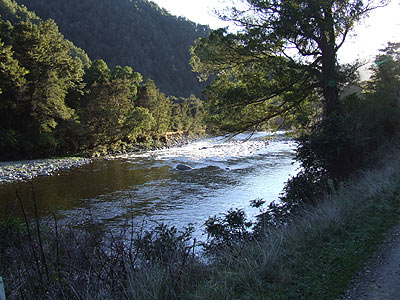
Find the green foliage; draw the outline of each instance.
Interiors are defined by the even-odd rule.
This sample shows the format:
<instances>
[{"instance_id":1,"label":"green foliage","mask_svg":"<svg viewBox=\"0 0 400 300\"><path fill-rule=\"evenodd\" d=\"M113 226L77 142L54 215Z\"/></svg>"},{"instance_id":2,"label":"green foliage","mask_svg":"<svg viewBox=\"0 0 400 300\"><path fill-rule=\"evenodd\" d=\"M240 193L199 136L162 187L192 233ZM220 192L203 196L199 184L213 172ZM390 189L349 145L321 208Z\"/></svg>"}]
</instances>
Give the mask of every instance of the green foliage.
<instances>
[{"instance_id":1,"label":"green foliage","mask_svg":"<svg viewBox=\"0 0 400 300\"><path fill-rule=\"evenodd\" d=\"M103 58L112 68L118 65L128 65L133 67L141 73L145 79L152 78L165 94L188 97L191 93L199 96L203 87L197 80L195 75L191 71L188 62L190 58L188 50L196 38L206 36L210 30L207 26L196 24L184 18L173 16L150 1L134 0L117 0L112 2L105 0L74 0L70 1L54 0L20 0L19 3L24 4L44 19L53 18L60 27L60 31L75 44L85 49L92 59Z\"/></svg>"},{"instance_id":2,"label":"green foliage","mask_svg":"<svg viewBox=\"0 0 400 300\"><path fill-rule=\"evenodd\" d=\"M153 132L157 134L159 134L167 132L170 126L171 112L171 101L165 96L166 95L162 93L158 95L156 102L153 102L150 108L150 112L151 112L154 118L154 123Z\"/></svg>"},{"instance_id":3,"label":"green foliage","mask_svg":"<svg viewBox=\"0 0 400 300\"><path fill-rule=\"evenodd\" d=\"M336 55L346 38L348 33L365 14L375 7L374 1L349 0L343 1L306 0L304 1L243 1L242 6L232 8L220 16L226 20L234 21L242 27L238 33L232 34L223 29L213 31L208 37L198 40L191 50L191 63L193 70L199 73L200 80L215 74L214 83L208 88L207 98L212 108L212 116L217 123L222 122L223 128L240 131L247 129L255 129L278 116L296 121L296 115L301 116L300 122L304 123L304 112L313 116L322 106L325 117L340 110L339 91L343 84L353 79L354 68L348 66L344 67L338 65Z\"/></svg>"},{"instance_id":4,"label":"green foliage","mask_svg":"<svg viewBox=\"0 0 400 300\"><path fill-rule=\"evenodd\" d=\"M160 224L148 231L146 231L137 237L134 242L135 247L140 250L142 257L140 257L145 262L151 264L160 263L166 265L170 262L180 259L176 256L187 256L188 244L192 238L192 234L194 229L193 226L189 226L180 233L174 226L170 227L164 224Z\"/></svg>"},{"instance_id":5,"label":"green foliage","mask_svg":"<svg viewBox=\"0 0 400 300\"><path fill-rule=\"evenodd\" d=\"M207 219L205 223L205 230L208 236L206 241L203 245L204 249L208 255L214 256L221 252L228 251L234 247L238 247L242 244L248 242L252 236L250 228L253 224L247 220L244 211L240 209L235 210L231 209L221 217L214 216Z\"/></svg>"},{"instance_id":6,"label":"green foliage","mask_svg":"<svg viewBox=\"0 0 400 300\"><path fill-rule=\"evenodd\" d=\"M0 137L0 159L10 159L69 154L81 151L89 152L94 148L102 149L102 153L125 150L127 143L158 141L169 130L182 130L186 132L201 132L204 128L202 121L203 110L201 101L193 96L174 103L164 94L160 92L153 81L149 79L142 85L143 76L128 66L116 66L111 70L105 61L100 59L91 61L83 50L76 47L62 36L53 20L43 21L34 14L10 0L1 2L0 11L0 31L2 35L0 42Z\"/></svg>"},{"instance_id":7,"label":"green foliage","mask_svg":"<svg viewBox=\"0 0 400 300\"><path fill-rule=\"evenodd\" d=\"M127 136L130 141L134 142L140 137L145 137L149 136L153 127L155 122L153 117L147 108L139 107L135 107L129 115L125 121L124 125L124 129L127 133Z\"/></svg>"},{"instance_id":8,"label":"green foliage","mask_svg":"<svg viewBox=\"0 0 400 300\"><path fill-rule=\"evenodd\" d=\"M206 127L205 125L204 118L206 113L204 105L202 101L194 96L195 95L190 95L189 98L174 98L170 97L171 101L173 102L171 115L172 114L170 129L174 131L180 131L197 134L201 134L205 132Z\"/></svg>"},{"instance_id":9,"label":"green foliage","mask_svg":"<svg viewBox=\"0 0 400 300\"><path fill-rule=\"evenodd\" d=\"M90 67L86 70L84 76L84 80L88 87L92 85L97 81L101 82L105 81L109 79L111 75L111 71L108 66L106 62L104 60L100 59L101 60L95 60L91 63Z\"/></svg>"},{"instance_id":10,"label":"green foliage","mask_svg":"<svg viewBox=\"0 0 400 300\"><path fill-rule=\"evenodd\" d=\"M283 57L274 57L265 53L254 54L241 42L240 38L221 29L212 33L208 38L200 40L191 50L192 54L191 64L195 71L200 72L200 76L208 77L211 73L216 73L217 77L212 84L207 87L205 93L210 116L209 120L216 128L220 127L223 131L241 131L249 129L259 129L266 125L271 125L272 122L281 123L286 119L293 119L294 115L305 111L307 105L312 111L317 107L310 105L310 100L316 98L309 91L315 84L313 74L302 70L305 66Z\"/></svg>"},{"instance_id":11,"label":"green foliage","mask_svg":"<svg viewBox=\"0 0 400 300\"><path fill-rule=\"evenodd\" d=\"M202 127L202 102L193 96L187 100L183 98L179 101L174 103L158 90L153 80L149 79L141 85L143 79L140 73L133 72L132 68L117 66L111 71L103 60L95 60L85 74L86 89L81 101L83 106L80 112L85 138L89 143L83 147L90 148L99 146L107 148L107 144L117 152L116 145L123 141L127 143L136 143L146 141L156 140L170 130L184 130L188 132L198 132Z\"/></svg>"},{"instance_id":12,"label":"green foliage","mask_svg":"<svg viewBox=\"0 0 400 300\"><path fill-rule=\"evenodd\" d=\"M101 68L98 68L98 64L94 63L89 70L89 74L97 77L87 93L83 98L83 102L85 103L85 107L82 112L83 125L87 128L87 132L92 140L91 146L95 146L108 143L113 142L119 139L124 135L123 130L124 125L129 114L133 109L134 105L134 99L136 95L136 79L133 75L131 69L126 69L126 74L122 72L124 70L119 67L116 71L111 72L106 65L100 64ZM89 80L93 80L93 77L89 77Z\"/></svg>"},{"instance_id":13,"label":"green foliage","mask_svg":"<svg viewBox=\"0 0 400 300\"><path fill-rule=\"evenodd\" d=\"M394 107L400 100L400 43L391 43L389 42L386 48L379 51L383 52L375 58L375 66L372 67L371 70L373 74L370 80L367 84L365 88L367 94L372 94L372 98L373 96L392 99Z\"/></svg>"},{"instance_id":14,"label":"green foliage","mask_svg":"<svg viewBox=\"0 0 400 300\"><path fill-rule=\"evenodd\" d=\"M0 2L0 8L1 16L3 20L8 20L12 23L17 23L21 21L28 21L35 22L39 21L39 19L35 13L30 11L24 6L18 5L17 1L11 0L5 0Z\"/></svg>"},{"instance_id":15,"label":"green foliage","mask_svg":"<svg viewBox=\"0 0 400 300\"><path fill-rule=\"evenodd\" d=\"M18 88L22 86L26 83L25 76L28 72L25 68L21 67L16 59L13 58L14 52L12 50L12 46L5 46L3 42L0 41L0 95L4 89L5 90L12 88ZM2 98L1 107L5 106L7 101L6 97Z\"/></svg>"},{"instance_id":16,"label":"green foliage","mask_svg":"<svg viewBox=\"0 0 400 300\"><path fill-rule=\"evenodd\" d=\"M69 45L69 55L80 64L86 69L86 68L90 67L91 62L90 59L84 50L75 46L73 43L68 40L64 41Z\"/></svg>"},{"instance_id":17,"label":"green foliage","mask_svg":"<svg viewBox=\"0 0 400 300\"><path fill-rule=\"evenodd\" d=\"M139 90L139 94L136 102L138 106L143 107L148 109L154 119L152 130L153 134L159 134L167 132L170 126L171 114L171 101L162 93L159 90L155 85L154 81L149 79Z\"/></svg>"},{"instance_id":18,"label":"green foliage","mask_svg":"<svg viewBox=\"0 0 400 300\"><path fill-rule=\"evenodd\" d=\"M1 63L0 76L2 80L1 87L2 92L0 110L2 117L1 121L2 132L6 137L0 152L6 157L11 156L6 152L16 155L44 155L53 153L59 143L55 138L56 127L60 121L74 119L75 111L66 105L65 99L68 92L79 87L83 74L83 67L81 61L72 58L70 54L74 47L71 43L66 41L59 32L56 24L52 21L42 21L34 15L19 7L13 1L4 1L1 7L3 19L0 24L3 40L1 44ZM11 149L18 150L14 152L10 152Z\"/></svg>"},{"instance_id":19,"label":"green foliage","mask_svg":"<svg viewBox=\"0 0 400 300\"><path fill-rule=\"evenodd\" d=\"M312 203L326 193L331 191L339 182L344 180L360 169L370 166L374 161L371 157L371 153L373 153L385 144L391 141L400 127L400 110L398 92L400 68L399 45L389 43L388 47L382 50L383 54L377 56L376 61L381 63L373 69L374 73L370 81L366 83L366 92L362 95L352 94L341 100L341 113L334 114L314 124L311 131L298 139L297 159L301 162L302 170L297 176L289 180L285 188L285 194L283 201L292 205L301 205L305 203Z\"/></svg>"},{"instance_id":20,"label":"green foliage","mask_svg":"<svg viewBox=\"0 0 400 300\"><path fill-rule=\"evenodd\" d=\"M65 155L75 155L82 152L86 146L86 141L84 140L86 135L85 129L82 125L80 121L75 119L71 119L73 120L60 121L55 131L55 137L58 142L58 147L55 153Z\"/></svg>"}]
</instances>

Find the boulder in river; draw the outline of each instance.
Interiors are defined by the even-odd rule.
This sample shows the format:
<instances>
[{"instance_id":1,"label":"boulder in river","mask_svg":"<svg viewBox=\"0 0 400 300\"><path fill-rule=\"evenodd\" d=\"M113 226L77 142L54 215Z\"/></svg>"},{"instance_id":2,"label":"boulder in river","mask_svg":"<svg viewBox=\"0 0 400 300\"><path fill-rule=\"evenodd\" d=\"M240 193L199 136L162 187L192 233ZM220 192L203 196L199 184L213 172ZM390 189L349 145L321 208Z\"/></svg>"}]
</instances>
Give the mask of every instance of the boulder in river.
<instances>
[{"instance_id":1,"label":"boulder in river","mask_svg":"<svg viewBox=\"0 0 400 300\"><path fill-rule=\"evenodd\" d=\"M181 170L182 171L186 170L190 170L193 168L189 166L184 164L178 164L176 167L177 170Z\"/></svg>"}]
</instances>

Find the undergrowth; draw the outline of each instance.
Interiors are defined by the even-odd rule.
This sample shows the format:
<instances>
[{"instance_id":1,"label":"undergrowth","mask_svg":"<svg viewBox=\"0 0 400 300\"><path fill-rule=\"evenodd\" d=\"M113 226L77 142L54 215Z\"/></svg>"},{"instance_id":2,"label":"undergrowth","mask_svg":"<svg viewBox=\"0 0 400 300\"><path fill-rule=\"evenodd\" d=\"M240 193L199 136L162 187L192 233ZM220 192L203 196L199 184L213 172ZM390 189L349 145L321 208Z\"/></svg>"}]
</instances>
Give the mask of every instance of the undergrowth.
<instances>
[{"instance_id":1,"label":"undergrowth","mask_svg":"<svg viewBox=\"0 0 400 300\"><path fill-rule=\"evenodd\" d=\"M196 253L196 243L191 237L191 227L179 233L175 228L160 225L148 231L140 230L134 234L128 230L118 234L103 232L90 222L84 228L60 228L55 215L52 224L44 224L37 215L26 216L26 220L6 219L0 223L0 270L5 282L7 299L197 299L288 299L333 299L341 294L365 261L384 240L386 231L397 223L400 210L400 197L399 193L400 173L399 149L394 149L374 168L360 173L347 183L342 185L316 204L299 210L291 220L285 219L280 226L272 226L270 222L251 231L249 222L241 210L231 210L226 216L210 218L206 224L210 238L203 245L205 260Z\"/></svg>"},{"instance_id":2,"label":"undergrowth","mask_svg":"<svg viewBox=\"0 0 400 300\"><path fill-rule=\"evenodd\" d=\"M314 205L302 208L293 219L284 226L276 227L266 226L259 238L227 249L222 253L218 253L214 267L223 274L216 277L213 285L219 288L213 292L207 291L208 281L198 291L205 291L194 299L209 299L211 293L216 293L210 298L217 299L217 293L223 299L333 299L343 293L351 278L360 270L363 263L383 241L388 230L398 223L400 208L399 185L400 181L398 149L385 156L384 162L370 170L360 173L346 184L342 184L339 188Z\"/></svg>"}]
</instances>

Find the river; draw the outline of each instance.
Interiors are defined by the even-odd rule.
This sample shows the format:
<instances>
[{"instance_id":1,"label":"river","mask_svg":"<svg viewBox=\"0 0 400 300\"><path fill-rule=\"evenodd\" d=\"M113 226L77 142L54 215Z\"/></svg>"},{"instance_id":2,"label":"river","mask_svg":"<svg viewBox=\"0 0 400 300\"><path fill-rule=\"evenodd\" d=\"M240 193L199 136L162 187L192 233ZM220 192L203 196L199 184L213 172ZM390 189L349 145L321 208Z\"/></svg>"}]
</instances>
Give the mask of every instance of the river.
<instances>
[{"instance_id":1,"label":"river","mask_svg":"<svg viewBox=\"0 0 400 300\"><path fill-rule=\"evenodd\" d=\"M254 218L258 210L250 207L250 200L261 198L268 202L277 200L286 180L296 173L299 166L293 159L295 143L289 140L271 139L271 133L261 132L253 135L241 134L231 139L220 137L202 139L181 147L122 155L105 160L96 160L90 164L73 169L61 171L57 175L37 177L32 180L34 192L40 215L45 218L55 213L62 222L78 225L90 219L100 226L117 227L133 219L135 224L162 222L181 228L192 222L200 233L204 222L209 216L224 213L231 208L242 208L250 218ZM0 185L0 214L4 215L6 211L13 211L18 215L19 209L14 192L18 191L28 213L32 214L32 195L30 183L12 183ZM182 171L175 169L178 164L190 165L190 170Z\"/></svg>"}]
</instances>

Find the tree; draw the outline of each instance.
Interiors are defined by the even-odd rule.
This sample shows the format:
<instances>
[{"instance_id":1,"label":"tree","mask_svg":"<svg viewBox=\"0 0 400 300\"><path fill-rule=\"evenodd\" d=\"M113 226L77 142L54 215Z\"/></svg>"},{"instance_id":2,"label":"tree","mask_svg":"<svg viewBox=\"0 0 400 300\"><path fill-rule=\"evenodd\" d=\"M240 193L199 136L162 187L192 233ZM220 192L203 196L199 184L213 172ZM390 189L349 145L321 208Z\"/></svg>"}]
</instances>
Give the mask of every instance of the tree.
<instances>
[{"instance_id":1,"label":"tree","mask_svg":"<svg viewBox=\"0 0 400 300\"><path fill-rule=\"evenodd\" d=\"M393 101L396 106L398 106L400 102L400 43L393 43L389 42L386 48L380 50L381 54L377 56L375 60L375 65L370 69L373 73L370 80L367 85L367 91L371 93L380 94L381 97L389 98Z\"/></svg>"},{"instance_id":2,"label":"tree","mask_svg":"<svg viewBox=\"0 0 400 300\"><path fill-rule=\"evenodd\" d=\"M2 89L6 89L20 87L24 85L26 81L25 76L28 72L27 70L19 65L18 61L13 58L14 53L11 46L5 46L0 38L0 94L2 93Z\"/></svg>"},{"instance_id":3,"label":"tree","mask_svg":"<svg viewBox=\"0 0 400 300\"><path fill-rule=\"evenodd\" d=\"M171 101L167 98L165 94L161 93L156 86L153 80L148 79L144 85L140 87L138 97L136 101L136 105L142 107L147 108L153 117L154 119L153 128L152 130L154 134L158 134L166 132L170 128L171 112Z\"/></svg>"},{"instance_id":4,"label":"tree","mask_svg":"<svg viewBox=\"0 0 400 300\"><path fill-rule=\"evenodd\" d=\"M400 116L400 43L391 43L389 42L386 48L380 50L380 54L376 56L374 66L371 67L372 75L369 81L365 84L364 93L364 97L367 103L373 103L374 105L372 109L370 109L370 119L377 120L376 122L366 121L367 124L375 129L376 135L390 139L395 136L399 128ZM364 102L362 106L366 106Z\"/></svg>"},{"instance_id":5,"label":"tree","mask_svg":"<svg viewBox=\"0 0 400 300\"><path fill-rule=\"evenodd\" d=\"M111 76L111 71L105 61L101 59L97 60L94 60L91 65L86 71L84 76L84 80L88 87L92 86L95 82L99 82L99 81L103 82L108 80Z\"/></svg>"},{"instance_id":6,"label":"tree","mask_svg":"<svg viewBox=\"0 0 400 300\"><path fill-rule=\"evenodd\" d=\"M154 119L147 108L139 107L135 107L126 119L124 124L124 128L126 132L128 139L133 142L136 142L139 137L146 137L150 136L151 130L154 125Z\"/></svg>"},{"instance_id":7,"label":"tree","mask_svg":"<svg viewBox=\"0 0 400 300\"><path fill-rule=\"evenodd\" d=\"M156 100L157 97L159 93L159 91L156 86L153 80L149 79L139 88L139 93L138 97L136 101L136 105L142 107L150 109L153 104Z\"/></svg>"},{"instance_id":8,"label":"tree","mask_svg":"<svg viewBox=\"0 0 400 300\"><path fill-rule=\"evenodd\" d=\"M397 134L400 123L400 57L399 44L389 43L387 48L381 50L381 54L376 57L371 78L366 84L362 94L351 94L341 100L341 113L325 119L315 124L311 133L299 140L299 146L297 150L297 157L302 163L303 174L319 174L323 173L334 179L345 178L361 167L365 167L369 163L374 161L373 153Z\"/></svg>"},{"instance_id":9,"label":"tree","mask_svg":"<svg viewBox=\"0 0 400 300\"><path fill-rule=\"evenodd\" d=\"M137 92L137 87L142 79L140 73L133 73L132 68L117 66L111 71L103 60L98 60L93 62L92 66L86 71L85 78L88 85L88 89L83 99L84 105L82 116L83 122L90 136L91 146L102 145L114 142L124 137L127 128L126 123L128 116L132 116L132 111L134 107L134 102ZM128 131L134 130L128 126Z\"/></svg>"},{"instance_id":10,"label":"tree","mask_svg":"<svg viewBox=\"0 0 400 300\"><path fill-rule=\"evenodd\" d=\"M11 32L11 38L16 58L22 66L26 68L29 72L26 76L27 113L31 116L33 122L40 132L51 131L56 127L58 120L67 120L73 117L74 111L65 104L65 97L68 91L78 85L82 79L83 73L83 67L80 61L73 59L70 55L70 44L65 41L63 37L59 32L56 24L51 20L34 24L28 21L23 21L15 25Z\"/></svg>"},{"instance_id":11,"label":"tree","mask_svg":"<svg viewBox=\"0 0 400 300\"><path fill-rule=\"evenodd\" d=\"M1 133L0 154L3 158L15 158L20 155L27 157L54 154L63 138L60 136L56 137L60 122L73 120L77 117L74 110L66 104L66 96L70 91L77 90L81 83L83 72L82 62L85 58L83 50L78 49L61 35L54 21L43 21L11 1L3 1L0 7L1 18L0 23L0 30L2 38L0 48L0 77L1 81L0 86L2 93L0 97ZM76 55L72 57L74 50Z\"/></svg>"},{"instance_id":12,"label":"tree","mask_svg":"<svg viewBox=\"0 0 400 300\"><path fill-rule=\"evenodd\" d=\"M11 46L5 46L3 42L0 39L0 117L0 155L6 151L11 152L18 149L19 133L15 130L19 121L19 117L23 117L23 115L19 115L20 101L15 100L20 98L22 93L24 84L26 83L25 76L28 72L27 70L19 65L18 61L13 58L14 53Z\"/></svg>"},{"instance_id":13,"label":"tree","mask_svg":"<svg viewBox=\"0 0 400 300\"><path fill-rule=\"evenodd\" d=\"M207 38L199 39L191 50L192 55L191 64L194 71L198 72L203 80L212 74L217 74L216 81L223 81L226 87L222 89L215 85L210 89L208 94L217 92L218 96L223 95L214 106L221 107L228 105L236 109L241 106L268 104L267 113L251 121L248 125L256 125L288 112L311 97L322 99L322 105L325 117L340 111L339 91L340 87L354 70L350 67L338 66L337 53L356 23L372 9L387 4L389 0L380 1L366 0L243 0L241 8L233 7L227 14L221 15L221 19L233 21L243 29L236 34L232 34L223 29L215 31ZM224 93L228 93L232 97L227 97Z\"/></svg>"},{"instance_id":14,"label":"tree","mask_svg":"<svg viewBox=\"0 0 400 300\"><path fill-rule=\"evenodd\" d=\"M93 58L103 58L111 68L117 65L127 65L132 66L143 74L145 78L152 78L160 89L168 95L187 96L191 93L199 95L205 86L199 83L188 64L190 58L188 50L196 38L206 36L210 31L208 26L196 24L180 17L173 16L150 1L136 0L116 0L111 2L107 0L18 0L18 3L25 5L44 19L50 18L55 20L66 37L81 47Z\"/></svg>"},{"instance_id":15,"label":"tree","mask_svg":"<svg viewBox=\"0 0 400 300\"><path fill-rule=\"evenodd\" d=\"M198 98L192 94L187 98L179 97L181 98L169 97L172 102L170 130L179 132L182 131L186 132L190 134L193 133L193 134L204 133L205 129L205 125L204 120L205 111L203 101Z\"/></svg>"}]
</instances>

